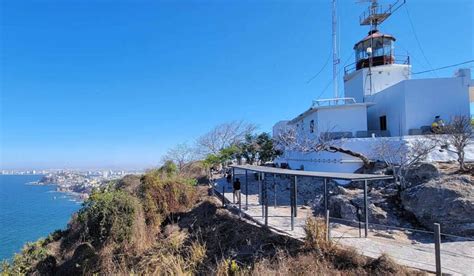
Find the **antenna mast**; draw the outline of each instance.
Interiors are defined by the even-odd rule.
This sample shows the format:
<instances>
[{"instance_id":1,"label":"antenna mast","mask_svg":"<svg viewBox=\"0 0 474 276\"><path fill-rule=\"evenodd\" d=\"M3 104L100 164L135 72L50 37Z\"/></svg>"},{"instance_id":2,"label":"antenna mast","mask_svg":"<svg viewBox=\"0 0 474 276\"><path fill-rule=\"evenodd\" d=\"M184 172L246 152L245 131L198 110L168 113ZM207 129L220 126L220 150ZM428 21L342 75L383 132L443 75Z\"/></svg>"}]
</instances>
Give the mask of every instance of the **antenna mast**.
<instances>
[{"instance_id":1,"label":"antenna mast","mask_svg":"<svg viewBox=\"0 0 474 276\"><path fill-rule=\"evenodd\" d=\"M370 25L372 31L376 30L378 26L383 22L402 6L406 3L406 0L396 0L394 3L387 6L380 5L377 0L360 0L359 3L367 2L371 1L371 4L367 11L362 14L359 19L360 25Z\"/></svg>"},{"instance_id":2,"label":"antenna mast","mask_svg":"<svg viewBox=\"0 0 474 276\"><path fill-rule=\"evenodd\" d=\"M336 0L332 0L332 35L333 67L333 84L334 98L337 99L339 95L338 94L338 87L337 76L339 60L338 54L337 39L337 12L336 14L337 6L337 2Z\"/></svg>"}]
</instances>

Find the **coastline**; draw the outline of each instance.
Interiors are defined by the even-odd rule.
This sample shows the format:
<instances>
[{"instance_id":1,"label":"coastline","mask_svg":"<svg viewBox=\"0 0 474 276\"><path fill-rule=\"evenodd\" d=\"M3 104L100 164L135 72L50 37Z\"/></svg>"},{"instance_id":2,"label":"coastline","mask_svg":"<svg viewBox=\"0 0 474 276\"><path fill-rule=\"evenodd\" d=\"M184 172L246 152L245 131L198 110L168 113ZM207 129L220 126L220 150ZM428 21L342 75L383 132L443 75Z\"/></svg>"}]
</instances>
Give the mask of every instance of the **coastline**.
<instances>
[{"instance_id":1,"label":"coastline","mask_svg":"<svg viewBox=\"0 0 474 276\"><path fill-rule=\"evenodd\" d=\"M69 221L72 214L76 212L81 208L83 200L75 194L58 191L53 183L45 185L38 182L42 175L2 175L0 194L1 201L0 202L0 221L2 221L2 232L0 235L0 261L3 260L11 261L15 253L19 253L27 242L34 242L41 238L46 236L57 229L64 229Z\"/></svg>"}]
</instances>

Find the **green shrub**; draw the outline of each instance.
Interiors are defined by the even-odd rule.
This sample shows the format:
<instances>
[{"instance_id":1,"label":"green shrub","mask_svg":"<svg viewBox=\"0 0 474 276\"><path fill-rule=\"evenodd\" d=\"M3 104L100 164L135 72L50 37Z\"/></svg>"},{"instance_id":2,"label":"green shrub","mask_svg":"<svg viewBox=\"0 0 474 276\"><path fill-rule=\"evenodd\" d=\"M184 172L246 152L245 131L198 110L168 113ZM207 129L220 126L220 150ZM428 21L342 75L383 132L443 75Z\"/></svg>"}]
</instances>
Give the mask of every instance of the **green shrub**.
<instances>
[{"instance_id":1,"label":"green shrub","mask_svg":"<svg viewBox=\"0 0 474 276\"><path fill-rule=\"evenodd\" d=\"M22 275L31 273L34 270L37 263L43 260L48 256L48 250L44 247L45 241L43 238L35 242L30 242L25 245L20 253L16 254L15 255L11 264L5 261L1 265L1 275Z\"/></svg>"},{"instance_id":2,"label":"green shrub","mask_svg":"<svg viewBox=\"0 0 474 276\"><path fill-rule=\"evenodd\" d=\"M134 217L138 210L139 206L136 199L132 195L120 190L112 190L108 191L104 190L102 191L94 191L88 200L84 203L84 207L78 212L78 220L84 225L85 229L84 233L86 240L90 241L94 246L101 245L108 240L120 244L126 241L130 241L132 234L133 225L134 221Z\"/></svg>"},{"instance_id":3,"label":"green shrub","mask_svg":"<svg viewBox=\"0 0 474 276\"><path fill-rule=\"evenodd\" d=\"M171 214L186 211L194 203L195 193L195 180L191 180L175 176L176 177L164 177L152 172L153 173L148 173L143 176L141 182L140 196L142 199L146 222L149 225L158 225L162 223L162 220Z\"/></svg>"}]
</instances>

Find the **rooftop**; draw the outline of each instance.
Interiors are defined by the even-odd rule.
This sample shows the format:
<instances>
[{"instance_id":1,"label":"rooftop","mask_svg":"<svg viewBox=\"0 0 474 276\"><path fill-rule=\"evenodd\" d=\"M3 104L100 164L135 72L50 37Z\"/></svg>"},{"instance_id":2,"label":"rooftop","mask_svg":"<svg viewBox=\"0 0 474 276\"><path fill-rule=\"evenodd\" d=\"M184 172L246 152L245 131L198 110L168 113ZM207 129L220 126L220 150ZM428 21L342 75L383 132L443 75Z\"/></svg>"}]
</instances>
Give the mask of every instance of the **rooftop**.
<instances>
[{"instance_id":1,"label":"rooftop","mask_svg":"<svg viewBox=\"0 0 474 276\"><path fill-rule=\"evenodd\" d=\"M360 181L369 180L377 180L392 179L394 176L386 175L367 174L345 173L328 172L310 171L306 171L286 169L272 167L249 165L231 165L232 168L264 173L285 175L300 176L312 177L333 179L342 180Z\"/></svg>"}]
</instances>

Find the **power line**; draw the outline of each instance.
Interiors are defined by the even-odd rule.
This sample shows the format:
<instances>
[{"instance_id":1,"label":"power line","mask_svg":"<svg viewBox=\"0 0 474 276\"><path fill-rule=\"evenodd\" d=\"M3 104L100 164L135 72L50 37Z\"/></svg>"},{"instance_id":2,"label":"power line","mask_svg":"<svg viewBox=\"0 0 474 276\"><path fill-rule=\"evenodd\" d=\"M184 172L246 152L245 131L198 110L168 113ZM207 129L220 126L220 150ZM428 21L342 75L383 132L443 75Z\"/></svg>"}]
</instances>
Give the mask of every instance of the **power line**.
<instances>
[{"instance_id":1,"label":"power line","mask_svg":"<svg viewBox=\"0 0 474 276\"><path fill-rule=\"evenodd\" d=\"M353 51L344 62L343 66L340 67L337 73L338 77L339 75L339 74L342 70L347 64L351 57L352 58L354 54L354 52ZM327 84L320 94L315 98L318 99L319 99L322 95L329 87L333 81L331 78Z\"/></svg>"},{"instance_id":2,"label":"power line","mask_svg":"<svg viewBox=\"0 0 474 276\"><path fill-rule=\"evenodd\" d=\"M308 84L317 77L318 77L320 73L324 70L329 62L331 55L328 55L328 56L324 64L320 70L313 76L307 81L307 85Z\"/></svg>"},{"instance_id":3,"label":"power line","mask_svg":"<svg viewBox=\"0 0 474 276\"><path fill-rule=\"evenodd\" d=\"M435 71L449 68L454 67L461 65L470 63L474 62L474 60L471 60L467 61L455 64L445 66L429 70L427 70L419 72L412 73L413 75L416 74L420 74L424 73L431 72Z\"/></svg>"},{"instance_id":4,"label":"power line","mask_svg":"<svg viewBox=\"0 0 474 276\"><path fill-rule=\"evenodd\" d=\"M408 5L405 5L405 8L413 34L420 50L420 51L422 54L430 69L433 69L433 67L426 56L424 51L422 47L419 39L414 27L413 21L412 20L408 9ZM437 77L436 73L434 73L435 77Z\"/></svg>"}]
</instances>

